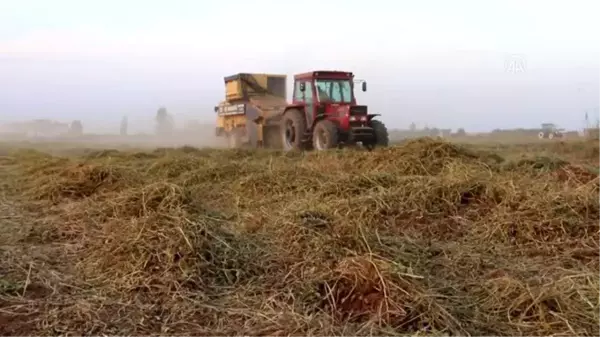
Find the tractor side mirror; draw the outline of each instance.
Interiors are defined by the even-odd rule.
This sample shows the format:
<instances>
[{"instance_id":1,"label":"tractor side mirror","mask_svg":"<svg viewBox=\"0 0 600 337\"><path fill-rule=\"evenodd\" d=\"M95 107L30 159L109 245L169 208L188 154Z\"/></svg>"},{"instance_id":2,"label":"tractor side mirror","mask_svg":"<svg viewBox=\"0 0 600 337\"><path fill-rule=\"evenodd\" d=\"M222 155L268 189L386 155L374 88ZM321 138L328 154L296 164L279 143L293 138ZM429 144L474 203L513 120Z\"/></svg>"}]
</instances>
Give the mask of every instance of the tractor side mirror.
<instances>
[{"instance_id":1,"label":"tractor side mirror","mask_svg":"<svg viewBox=\"0 0 600 337\"><path fill-rule=\"evenodd\" d=\"M367 91L367 85L366 81L364 82L362 82L362 91L365 92Z\"/></svg>"},{"instance_id":2,"label":"tractor side mirror","mask_svg":"<svg viewBox=\"0 0 600 337\"><path fill-rule=\"evenodd\" d=\"M299 84L299 88L301 92L304 92L306 88L305 85L305 84L306 83L302 82L300 83Z\"/></svg>"},{"instance_id":3,"label":"tractor side mirror","mask_svg":"<svg viewBox=\"0 0 600 337\"><path fill-rule=\"evenodd\" d=\"M215 106L214 108L214 112L217 113L218 111L218 106Z\"/></svg>"}]
</instances>

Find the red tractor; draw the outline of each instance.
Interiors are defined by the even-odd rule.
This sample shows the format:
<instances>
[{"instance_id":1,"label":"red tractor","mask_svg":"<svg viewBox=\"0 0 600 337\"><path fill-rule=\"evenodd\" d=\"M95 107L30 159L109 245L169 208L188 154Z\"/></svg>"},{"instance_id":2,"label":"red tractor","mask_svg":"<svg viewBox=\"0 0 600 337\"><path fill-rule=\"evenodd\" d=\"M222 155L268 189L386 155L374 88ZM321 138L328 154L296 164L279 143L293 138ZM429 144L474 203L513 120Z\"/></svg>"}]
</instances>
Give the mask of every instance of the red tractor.
<instances>
[{"instance_id":1,"label":"red tractor","mask_svg":"<svg viewBox=\"0 0 600 337\"><path fill-rule=\"evenodd\" d=\"M354 76L352 72L336 71L315 71L294 75L294 87L292 103L286 106L279 121L283 150L305 150L310 149L323 150L348 145L355 145L359 143L369 149L388 146L389 141L387 128L381 121L373 119L380 114L370 114L366 105L358 105L354 93ZM361 83L363 92L368 89L365 81L355 81Z\"/></svg>"}]
</instances>

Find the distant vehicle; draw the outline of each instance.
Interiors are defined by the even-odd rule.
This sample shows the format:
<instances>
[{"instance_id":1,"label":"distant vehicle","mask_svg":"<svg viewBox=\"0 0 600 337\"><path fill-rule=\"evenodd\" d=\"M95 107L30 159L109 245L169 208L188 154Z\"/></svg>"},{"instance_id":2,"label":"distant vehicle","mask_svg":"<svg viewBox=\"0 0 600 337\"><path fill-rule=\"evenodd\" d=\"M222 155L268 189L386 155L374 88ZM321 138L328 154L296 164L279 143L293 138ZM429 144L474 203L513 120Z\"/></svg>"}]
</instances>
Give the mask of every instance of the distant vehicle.
<instances>
[{"instance_id":1,"label":"distant vehicle","mask_svg":"<svg viewBox=\"0 0 600 337\"><path fill-rule=\"evenodd\" d=\"M558 129L556 125L552 123L544 123L540 126L542 126L542 131L539 132L538 137L540 139L546 139L563 138L564 136L563 129Z\"/></svg>"}]
</instances>

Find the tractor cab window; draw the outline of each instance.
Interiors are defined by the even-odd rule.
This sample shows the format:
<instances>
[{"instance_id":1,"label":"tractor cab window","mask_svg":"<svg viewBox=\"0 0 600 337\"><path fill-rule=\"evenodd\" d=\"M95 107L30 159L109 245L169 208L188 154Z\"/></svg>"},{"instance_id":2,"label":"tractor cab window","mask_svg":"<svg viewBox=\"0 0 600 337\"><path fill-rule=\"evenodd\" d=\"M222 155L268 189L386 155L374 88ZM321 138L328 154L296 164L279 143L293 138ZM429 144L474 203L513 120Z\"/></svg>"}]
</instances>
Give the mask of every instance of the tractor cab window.
<instances>
[{"instance_id":1,"label":"tractor cab window","mask_svg":"<svg viewBox=\"0 0 600 337\"><path fill-rule=\"evenodd\" d=\"M313 99L312 85L312 81L298 81L295 85L294 96L294 100L299 101L303 101L309 103L311 103ZM304 83L305 87L305 90L303 91L300 90L300 83Z\"/></svg>"},{"instance_id":2,"label":"tractor cab window","mask_svg":"<svg viewBox=\"0 0 600 337\"><path fill-rule=\"evenodd\" d=\"M319 102L344 103L351 103L352 99L352 88L350 80L316 80L317 93L319 97Z\"/></svg>"},{"instance_id":3,"label":"tractor cab window","mask_svg":"<svg viewBox=\"0 0 600 337\"><path fill-rule=\"evenodd\" d=\"M303 101L303 98L304 94L300 89L300 82L296 82L295 86L294 95L294 100L297 101Z\"/></svg>"},{"instance_id":4,"label":"tractor cab window","mask_svg":"<svg viewBox=\"0 0 600 337\"><path fill-rule=\"evenodd\" d=\"M313 86L311 81L307 81L305 82L304 101L309 104L313 102Z\"/></svg>"}]
</instances>

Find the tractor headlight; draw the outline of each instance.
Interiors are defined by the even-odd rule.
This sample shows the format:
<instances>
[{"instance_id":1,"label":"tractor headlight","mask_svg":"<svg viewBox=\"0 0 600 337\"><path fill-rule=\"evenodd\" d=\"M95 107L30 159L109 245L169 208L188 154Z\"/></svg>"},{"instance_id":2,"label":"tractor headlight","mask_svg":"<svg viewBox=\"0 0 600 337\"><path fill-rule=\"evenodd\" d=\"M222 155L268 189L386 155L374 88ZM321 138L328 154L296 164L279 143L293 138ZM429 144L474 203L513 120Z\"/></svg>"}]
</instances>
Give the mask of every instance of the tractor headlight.
<instances>
[{"instance_id":1,"label":"tractor headlight","mask_svg":"<svg viewBox=\"0 0 600 337\"><path fill-rule=\"evenodd\" d=\"M352 122L358 121L362 122L366 122L367 120L367 116L350 116L349 119Z\"/></svg>"},{"instance_id":2,"label":"tractor headlight","mask_svg":"<svg viewBox=\"0 0 600 337\"><path fill-rule=\"evenodd\" d=\"M350 116L350 121L353 122L366 122L367 120L367 116Z\"/></svg>"}]
</instances>

